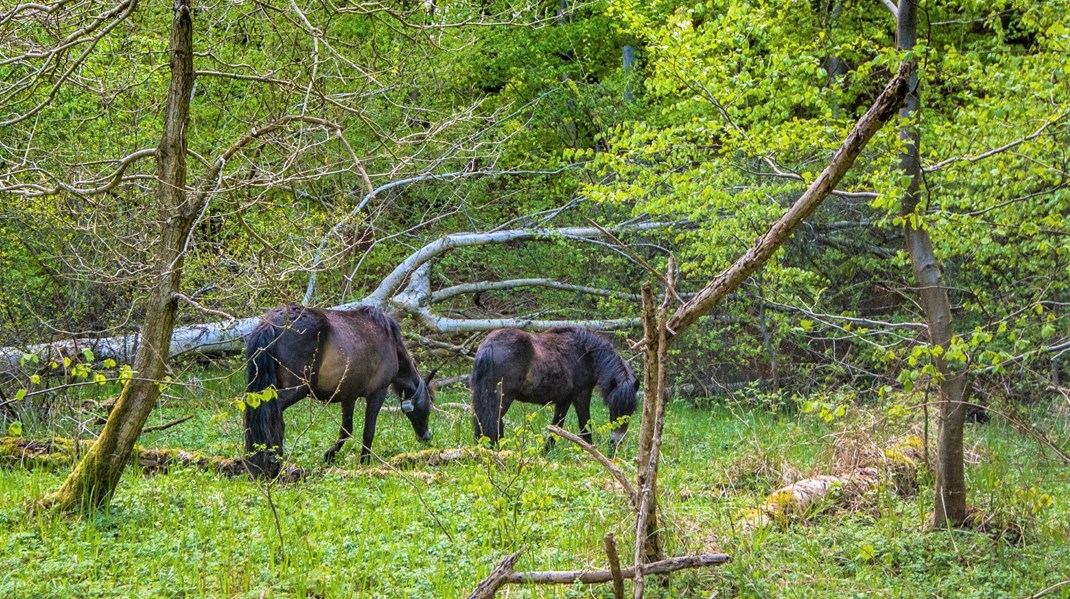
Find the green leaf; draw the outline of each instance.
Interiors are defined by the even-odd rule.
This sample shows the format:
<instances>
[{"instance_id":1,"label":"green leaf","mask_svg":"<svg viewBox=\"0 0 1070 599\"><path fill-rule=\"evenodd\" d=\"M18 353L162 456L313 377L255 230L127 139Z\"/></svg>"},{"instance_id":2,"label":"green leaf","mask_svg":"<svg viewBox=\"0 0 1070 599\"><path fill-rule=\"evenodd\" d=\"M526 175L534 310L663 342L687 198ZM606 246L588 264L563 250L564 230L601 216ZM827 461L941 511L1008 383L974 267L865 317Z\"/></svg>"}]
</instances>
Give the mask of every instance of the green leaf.
<instances>
[{"instance_id":1,"label":"green leaf","mask_svg":"<svg viewBox=\"0 0 1070 599\"><path fill-rule=\"evenodd\" d=\"M9 423L7 430L7 435L11 437L22 437L23 428L21 422L17 421L13 421Z\"/></svg>"}]
</instances>

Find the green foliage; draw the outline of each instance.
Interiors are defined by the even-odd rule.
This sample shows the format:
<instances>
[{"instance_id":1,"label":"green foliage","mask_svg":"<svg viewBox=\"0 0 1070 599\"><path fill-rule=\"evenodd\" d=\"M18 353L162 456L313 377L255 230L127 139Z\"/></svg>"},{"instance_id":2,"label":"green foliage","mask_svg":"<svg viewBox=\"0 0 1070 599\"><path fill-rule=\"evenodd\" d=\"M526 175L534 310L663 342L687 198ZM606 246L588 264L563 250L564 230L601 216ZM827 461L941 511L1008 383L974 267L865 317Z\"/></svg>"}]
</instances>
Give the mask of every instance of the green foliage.
<instances>
[{"instance_id":1,"label":"green foliage","mask_svg":"<svg viewBox=\"0 0 1070 599\"><path fill-rule=\"evenodd\" d=\"M929 228L952 289L952 303L963 307L955 317L974 338L956 340L946 359L975 371L1004 363L1016 356L1032 356L1065 340L1066 310L1049 308L1050 327L1028 315L1032 307L1070 300L1069 194L1065 188L1062 152L1070 127L1065 59L1067 3L1006 2L996 4L946 3L924 7L919 43L910 56L919 60L922 107L919 120L925 175L923 214L899 216L899 201L908 182L900 175L897 155L902 146L892 125L878 133L839 188L873 194L867 205L855 200L831 197L765 269L773 288L762 297L781 307L806 307L780 316L773 345L796 361L816 363L829 382L865 372L875 385L896 377L905 385L932 376L915 344L885 328L836 319L873 316L894 323L919 319L899 292L912 286L913 276L898 233L906 221ZM733 0L693 3L616 1L608 6L623 31L643 42L644 111L613 128L591 166L598 178L584 185L589 198L658 218L687 218L699 227L678 233L678 261L696 283L725 268L777 219L812 180L901 59L894 51L895 18L877 6L852 3L737 2ZM718 333L745 348L728 361L744 365L761 344L752 292L726 312L743 320L741 328L723 327ZM717 380L738 377L723 370Z\"/></svg>"}]
</instances>

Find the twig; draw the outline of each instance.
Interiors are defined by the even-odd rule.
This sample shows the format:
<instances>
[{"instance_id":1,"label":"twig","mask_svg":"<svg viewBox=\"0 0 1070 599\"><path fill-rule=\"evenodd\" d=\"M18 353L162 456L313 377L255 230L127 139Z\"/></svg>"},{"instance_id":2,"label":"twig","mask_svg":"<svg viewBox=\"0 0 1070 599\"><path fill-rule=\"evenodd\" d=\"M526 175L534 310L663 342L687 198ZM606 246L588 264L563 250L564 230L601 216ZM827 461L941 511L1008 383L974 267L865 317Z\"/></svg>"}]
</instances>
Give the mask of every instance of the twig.
<instances>
[{"instance_id":1,"label":"twig","mask_svg":"<svg viewBox=\"0 0 1070 599\"><path fill-rule=\"evenodd\" d=\"M165 430L178 425L193 418L193 415L187 415L187 416L170 421L164 424L146 427L142 429L142 434L149 432L153 432Z\"/></svg>"},{"instance_id":2,"label":"twig","mask_svg":"<svg viewBox=\"0 0 1070 599\"><path fill-rule=\"evenodd\" d=\"M568 440L572 442L589 453L607 469L623 489L633 507L638 510L640 507L638 494L621 470L610 460L595 447L588 443L578 436L552 424L547 426L547 430L555 435Z\"/></svg>"},{"instance_id":3,"label":"twig","mask_svg":"<svg viewBox=\"0 0 1070 599\"><path fill-rule=\"evenodd\" d=\"M1032 595L1025 599L1038 599L1043 596L1062 587L1070 584L1070 579L1068 579L1048 587L1035 594Z\"/></svg>"},{"instance_id":4,"label":"twig","mask_svg":"<svg viewBox=\"0 0 1070 599\"><path fill-rule=\"evenodd\" d=\"M1033 133L1025 136L1002 146L995 148L975 156L961 156L946 159L938 163L923 169L923 173L931 173L939 170L951 164L963 161L973 163L1003 152L1013 148L1026 142L1040 137L1049 126L1060 121L1070 114L1070 110L1067 110L1047 121Z\"/></svg>"},{"instance_id":5,"label":"twig","mask_svg":"<svg viewBox=\"0 0 1070 599\"><path fill-rule=\"evenodd\" d=\"M173 293L174 297L182 300L191 306L206 313L217 315L227 319L227 323L222 327L227 328L231 324L237 320L233 315L222 311L205 307L191 298L181 293Z\"/></svg>"},{"instance_id":6,"label":"twig","mask_svg":"<svg viewBox=\"0 0 1070 599\"><path fill-rule=\"evenodd\" d=\"M656 269L613 234L592 220L588 221L599 230L622 250L627 255L660 280L671 294L682 304L684 301L678 294L670 281Z\"/></svg>"}]
</instances>

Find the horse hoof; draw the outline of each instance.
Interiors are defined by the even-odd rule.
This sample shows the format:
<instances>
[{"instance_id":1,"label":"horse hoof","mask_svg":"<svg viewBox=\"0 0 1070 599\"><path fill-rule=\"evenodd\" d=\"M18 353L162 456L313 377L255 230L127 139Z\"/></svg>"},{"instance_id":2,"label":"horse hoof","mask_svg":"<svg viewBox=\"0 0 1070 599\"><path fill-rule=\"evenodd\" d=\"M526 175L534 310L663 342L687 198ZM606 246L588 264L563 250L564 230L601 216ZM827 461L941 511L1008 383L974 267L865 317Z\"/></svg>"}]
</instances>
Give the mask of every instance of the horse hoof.
<instances>
[{"instance_id":1,"label":"horse hoof","mask_svg":"<svg viewBox=\"0 0 1070 599\"><path fill-rule=\"evenodd\" d=\"M324 454L324 462L331 465L334 461L336 451L330 450Z\"/></svg>"}]
</instances>

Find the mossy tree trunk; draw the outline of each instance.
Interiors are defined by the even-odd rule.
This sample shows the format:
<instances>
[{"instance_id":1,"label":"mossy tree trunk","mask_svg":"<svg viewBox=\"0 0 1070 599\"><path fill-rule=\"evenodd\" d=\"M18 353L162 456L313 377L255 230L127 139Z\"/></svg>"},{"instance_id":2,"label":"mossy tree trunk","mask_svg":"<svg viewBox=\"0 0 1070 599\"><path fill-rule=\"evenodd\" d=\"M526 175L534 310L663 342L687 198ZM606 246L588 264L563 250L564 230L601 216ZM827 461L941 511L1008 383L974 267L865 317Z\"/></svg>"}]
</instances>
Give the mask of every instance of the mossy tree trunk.
<instances>
[{"instance_id":1,"label":"mossy tree trunk","mask_svg":"<svg viewBox=\"0 0 1070 599\"><path fill-rule=\"evenodd\" d=\"M936 258L930 236L918 211L922 176L919 145L920 137L916 122L920 104L918 76L915 72L901 114L909 119L900 132L900 137L907 143L900 157L901 169L911 180L901 202L901 214L904 218L904 235L919 290L920 303L925 314L931 346L948 350L953 334L951 308L940 262ZM966 491L964 473L963 434L965 419L965 406L963 402L966 381L964 372L952 370L941 354L933 357L940 379L939 383L941 394L937 448L937 463L934 526L957 525L966 519ZM897 45L900 50L913 50L917 34L917 0L900 0L897 13Z\"/></svg>"},{"instance_id":2,"label":"mossy tree trunk","mask_svg":"<svg viewBox=\"0 0 1070 599\"><path fill-rule=\"evenodd\" d=\"M174 0L170 40L170 60L171 80L167 97L164 129L156 154L158 179L157 196L159 237L154 243L154 262L149 296L145 308L145 317L133 366L136 377L126 384L99 437L61 487L44 501L65 511L89 511L106 505L114 493L121 475L131 456L133 447L160 394L160 382L164 379L178 300L185 249L190 231L204 199L191 200L186 191L186 157L190 99L194 78L190 0Z\"/></svg>"}]
</instances>

